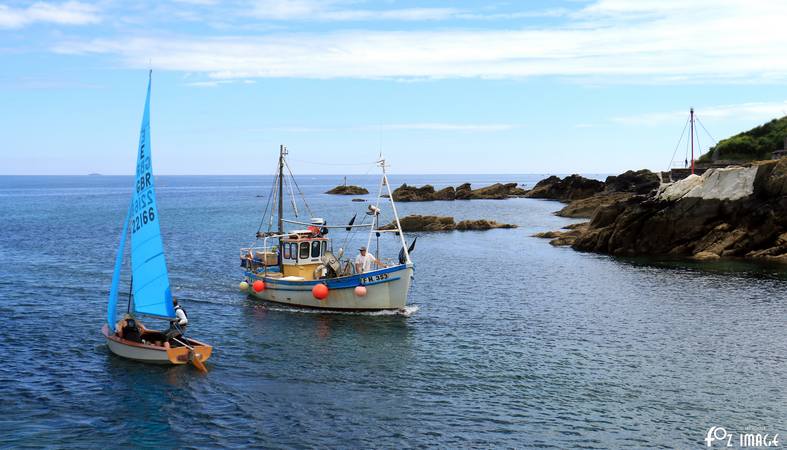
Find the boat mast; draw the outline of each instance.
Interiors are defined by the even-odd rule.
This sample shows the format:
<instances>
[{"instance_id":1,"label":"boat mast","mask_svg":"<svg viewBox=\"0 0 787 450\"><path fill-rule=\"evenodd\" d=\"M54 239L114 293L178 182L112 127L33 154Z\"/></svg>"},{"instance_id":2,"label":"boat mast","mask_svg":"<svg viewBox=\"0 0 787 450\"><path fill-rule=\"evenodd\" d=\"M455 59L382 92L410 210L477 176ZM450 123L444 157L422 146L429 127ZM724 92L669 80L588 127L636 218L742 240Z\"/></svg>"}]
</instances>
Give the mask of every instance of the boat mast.
<instances>
[{"instance_id":1,"label":"boat mast","mask_svg":"<svg viewBox=\"0 0 787 450\"><path fill-rule=\"evenodd\" d=\"M394 216L396 225L405 256L407 265L412 263L407 245L401 225L399 217L387 175L385 159L381 158L379 162L380 167L382 168L383 176L382 184L386 187Z\"/></svg>"},{"instance_id":2,"label":"boat mast","mask_svg":"<svg viewBox=\"0 0 787 450\"><path fill-rule=\"evenodd\" d=\"M284 232L283 205L283 195L284 159L286 152L286 148L284 145L280 145L279 171L278 186L278 225L279 245L278 243L279 251L279 269L283 274L283 261L282 257L283 253L282 246L282 236Z\"/></svg>"},{"instance_id":3,"label":"boat mast","mask_svg":"<svg viewBox=\"0 0 787 450\"><path fill-rule=\"evenodd\" d=\"M278 190L278 234L284 234L283 215L283 179L284 175L283 171L284 167L284 157L286 153L286 148L283 144L280 147L279 169Z\"/></svg>"},{"instance_id":4,"label":"boat mast","mask_svg":"<svg viewBox=\"0 0 787 450\"><path fill-rule=\"evenodd\" d=\"M133 289L133 274L130 281L129 293L128 294L128 299L127 314L130 314L131 312L132 295Z\"/></svg>"},{"instance_id":5,"label":"boat mast","mask_svg":"<svg viewBox=\"0 0 787 450\"><path fill-rule=\"evenodd\" d=\"M691 174L694 175L695 171L694 145L694 111L693 106L690 110L690 114L691 132L690 137L691 135Z\"/></svg>"}]
</instances>

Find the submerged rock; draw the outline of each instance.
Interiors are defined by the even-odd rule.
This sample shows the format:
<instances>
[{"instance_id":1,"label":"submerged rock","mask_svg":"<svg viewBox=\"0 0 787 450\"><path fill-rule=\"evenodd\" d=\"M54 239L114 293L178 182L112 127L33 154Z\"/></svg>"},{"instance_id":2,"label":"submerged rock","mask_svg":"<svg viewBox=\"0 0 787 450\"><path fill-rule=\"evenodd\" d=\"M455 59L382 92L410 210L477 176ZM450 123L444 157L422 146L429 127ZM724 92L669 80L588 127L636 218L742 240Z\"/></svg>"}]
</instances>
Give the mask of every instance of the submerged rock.
<instances>
[{"instance_id":1,"label":"submerged rock","mask_svg":"<svg viewBox=\"0 0 787 450\"><path fill-rule=\"evenodd\" d=\"M433 216L411 215L400 219L402 230L406 232L429 231L451 231L456 230L460 231L485 230L500 228L516 228L516 225L508 224L501 224L495 221L483 220L466 220L456 223L453 217L447 216ZM392 223L381 228L385 230L391 230L396 229L395 224Z\"/></svg>"},{"instance_id":2,"label":"submerged rock","mask_svg":"<svg viewBox=\"0 0 787 450\"><path fill-rule=\"evenodd\" d=\"M363 187L348 185L340 185L326 192L326 194L341 195L365 195L369 193L369 191Z\"/></svg>"}]
</instances>

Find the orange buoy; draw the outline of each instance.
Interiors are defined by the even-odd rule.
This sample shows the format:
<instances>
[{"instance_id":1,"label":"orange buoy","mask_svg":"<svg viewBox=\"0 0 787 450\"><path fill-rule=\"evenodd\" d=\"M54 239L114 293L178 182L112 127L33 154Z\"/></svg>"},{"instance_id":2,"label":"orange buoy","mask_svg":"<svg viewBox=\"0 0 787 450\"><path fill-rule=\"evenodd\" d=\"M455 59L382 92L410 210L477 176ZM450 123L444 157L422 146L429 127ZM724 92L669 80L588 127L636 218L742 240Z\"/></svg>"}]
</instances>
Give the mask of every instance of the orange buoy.
<instances>
[{"instance_id":1,"label":"orange buoy","mask_svg":"<svg viewBox=\"0 0 787 450\"><path fill-rule=\"evenodd\" d=\"M264 291L265 287L265 283L261 280L256 280L253 284L252 286L254 291L258 293Z\"/></svg>"},{"instance_id":2,"label":"orange buoy","mask_svg":"<svg viewBox=\"0 0 787 450\"><path fill-rule=\"evenodd\" d=\"M329 289L327 285L321 283L314 286L312 290L312 293L315 298L319 300L324 300L328 297Z\"/></svg>"},{"instance_id":3,"label":"orange buoy","mask_svg":"<svg viewBox=\"0 0 787 450\"><path fill-rule=\"evenodd\" d=\"M356 296L361 297L365 297L367 294L367 288L364 286L357 286L354 291Z\"/></svg>"}]
</instances>

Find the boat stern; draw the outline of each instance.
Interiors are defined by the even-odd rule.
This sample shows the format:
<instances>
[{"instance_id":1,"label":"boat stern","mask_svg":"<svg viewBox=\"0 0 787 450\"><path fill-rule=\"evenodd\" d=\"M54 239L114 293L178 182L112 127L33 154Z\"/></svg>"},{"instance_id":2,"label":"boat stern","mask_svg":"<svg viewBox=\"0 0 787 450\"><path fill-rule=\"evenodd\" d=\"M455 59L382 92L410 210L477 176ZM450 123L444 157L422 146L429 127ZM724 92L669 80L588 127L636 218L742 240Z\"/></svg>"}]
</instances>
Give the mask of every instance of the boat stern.
<instances>
[{"instance_id":1,"label":"boat stern","mask_svg":"<svg viewBox=\"0 0 787 450\"><path fill-rule=\"evenodd\" d=\"M191 341L193 350L186 347L169 347L167 350L167 357L172 364L180 365L187 364L194 358L203 363L207 361L212 356L212 346L202 343Z\"/></svg>"}]
</instances>

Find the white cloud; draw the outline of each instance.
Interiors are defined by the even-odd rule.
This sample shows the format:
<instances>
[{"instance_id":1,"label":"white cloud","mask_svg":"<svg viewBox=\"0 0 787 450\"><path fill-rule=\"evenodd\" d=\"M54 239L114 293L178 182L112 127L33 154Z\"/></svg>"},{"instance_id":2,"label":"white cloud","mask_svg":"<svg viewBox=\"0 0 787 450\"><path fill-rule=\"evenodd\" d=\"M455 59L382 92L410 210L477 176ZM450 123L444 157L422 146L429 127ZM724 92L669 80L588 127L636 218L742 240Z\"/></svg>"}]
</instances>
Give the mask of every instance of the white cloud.
<instances>
[{"instance_id":1,"label":"white cloud","mask_svg":"<svg viewBox=\"0 0 787 450\"><path fill-rule=\"evenodd\" d=\"M754 120L763 121L787 115L787 101L780 102L752 102L737 104L711 106L695 108L695 114L701 119L708 118L717 119ZM659 112L616 117L611 120L620 124L640 126L647 125L660 125L671 122L676 123L682 123L686 121L690 112L686 110L681 111Z\"/></svg>"},{"instance_id":2,"label":"white cloud","mask_svg":"<svg viewBox=\"0 0 787 450\"><path fill-rule=\"evenodd\" d=\"M66 25L85 25L99 22L100 18L97 14L97 10L95 6L75 1L69 1L59 4L43 2L36 2L26 8L15 8L5 5L0 5L0 28L19 28L39 22Z\"/></svg>"},{"instance_id":3,"label":"white cloud","mask_svg":"<svg viewBox=\"0 0 787 450\"><path fill-rule=\"evenodd\" d=\"M560 26L519 29L448 29L405 31L337 30L315 33L270 34L253 36L131 38L63 42L54 49L62 53L103 53L117 55L130 67L143 67L150 57L156 69L206 73L212 79L276 77L325 78L385 78L390 79L471 77L494 78L516 78L532 76L559 76L601 79L610 78L669 82L701 79L778 82L787 77L787 58L782 57L787 44L787 29L782 23L787 14L787 4L754 0L748 2L721 0L712 3L702 0L690 8L685 2L672 0L632 2L617 0L601 0L575 13ZM297 18L315 15L334 19L365 16L366 12L331 8L336 2L325 3L300 0L292 2L269 4L265 11L268 17ZM405 14L400 10L389 10L390 14Z\"/></svg>"},{"instance_id":4,"label":"white cloud","mask_svg":"<svg viewBox=\"0 0 787 450\"><path fill-rule=\"evenodd\" d=\"M408 21L439 20L448 18L461 12L453 8L409 8L374 10L341 8L348 1L330 0L317 1L313 0L257 0L248 14L256 18L276 20L329 21L397 20Z\"/></svg>"}]
</instances>

